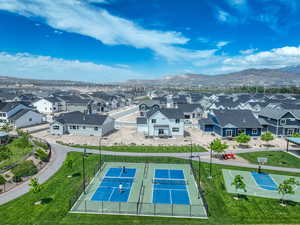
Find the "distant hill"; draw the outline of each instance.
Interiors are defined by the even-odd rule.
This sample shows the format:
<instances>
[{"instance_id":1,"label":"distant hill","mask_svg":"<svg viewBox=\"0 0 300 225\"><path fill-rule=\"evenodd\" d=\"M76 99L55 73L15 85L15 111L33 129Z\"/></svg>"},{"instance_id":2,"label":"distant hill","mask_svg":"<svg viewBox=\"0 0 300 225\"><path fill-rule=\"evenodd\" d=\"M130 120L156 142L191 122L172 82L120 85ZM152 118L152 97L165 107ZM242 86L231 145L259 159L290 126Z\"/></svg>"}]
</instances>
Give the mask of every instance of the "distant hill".
<instances>
[{"instance_id":1,"label":"distant hill","mask_svg":"<svg viewBox=\"0 0 300 225\"><path fill-rule=\"evenodd\" d=\"M296 65L298 66L292 66L286 67L279 69L281 71L295 73L300 74L300 65Z\"/></svg>"},{"instance_id":2,"label":"distant hill","mask_svg":"<svg viewBox=\"0 0 300 225\"><path fill-rule=\"evenodd\" d=\"M237 72L226 74L214 75L192 74L186 74L168 75L160 79L154 80L131 80L128 82L132 83L148 85L171 86L196 86L215 87L238 86L250 85L273 86L298 85L300 85L300 65L299 68L299 74L295 72L285 71L283 67L283 69L249 69Z\"/></svg>"},{"instance_id":3,"label":"distant hill","mask_svg":"<svg viewBox=\"0 0 300 225\"><path fill-rule=\"evenodd\" d=\"M88 82L74 81L66 80L44 80L25 78L21 78L5 76L0 76L0 85L24 85L43 86L57 86L55 87L64 86L100 86L103 84L99 84Z\"/></svg>"}]
</instances>

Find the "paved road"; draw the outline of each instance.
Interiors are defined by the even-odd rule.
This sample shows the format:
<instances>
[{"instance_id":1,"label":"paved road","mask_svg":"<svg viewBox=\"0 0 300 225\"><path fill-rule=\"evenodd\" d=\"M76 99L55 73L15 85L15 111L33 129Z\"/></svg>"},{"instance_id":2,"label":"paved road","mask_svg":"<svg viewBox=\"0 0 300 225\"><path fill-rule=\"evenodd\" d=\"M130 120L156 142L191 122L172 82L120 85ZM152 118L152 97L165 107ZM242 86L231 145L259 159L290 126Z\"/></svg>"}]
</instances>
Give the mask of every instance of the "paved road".
<instances>
[{"instance_id":1,"label":"paved road","mask_svg":"<svg viewBox=\"0 0 300 225\"><path fill-rule=\"evenodd\" d=\"M78 148L70 147L54 143L50 143L52 148L53 154L51 158L50 163L35 177L38 177L40 183L44 183L46 181L57 172L62 165L65 159L68 152L83 152L83 148ZM101 153L107 155L125 156L146 157L173 157L185 159L190 159L190 152L182 153L147 153L125 152L115 152L102 150ZM27 181L18 186L18 187L0 195L0 205L17 198L21 196L29 191L29 181ZM213 160L213 164L218 164L250 168L257 168L257 165L250 164L230 161ZM202 162L209 162L209 152L193 152L193 160L198 160L199 155ZM293 172L300 173L300 169L269 166L265 166L262 168L271 170L280 171ZM263 150L255 149L249 150L234 150L235 153L249 152L262 151L280 151L275 149L267 149ZM87 153L99 154L100 152L97 150L87 149ZM233 152L229 150L228 152Z\"/></svg>"},{"instance_id":2,"label":"paved road","mask_svg":"<svg viewBox=\"0 0 300 225\"><path fill-rule=\"evenodd\" d=\"M63 163L66 157L67 153L67 151L63 151L56 145L51 145L52 147L52 156L48 165L39 172L36 176L41 184L45 182L59 170ZM28 184L29 184L29 180L19 185L15 188L11 190L0 195L0 205L17 198L28 192L30 188Z\"/></svg>"},{"instance_id":3,"label":"paved road","mask_svg":"<svg viewBox=\"0 0 300 225\"><path fill-rule=\"evenodd\" d=\"M116 119L118 119L122 117L126 116L137 111L138 110L138 106L135 106L135 107L125 110L114 113L108 114L111 116Z\"/></svg>"}]
</instances>

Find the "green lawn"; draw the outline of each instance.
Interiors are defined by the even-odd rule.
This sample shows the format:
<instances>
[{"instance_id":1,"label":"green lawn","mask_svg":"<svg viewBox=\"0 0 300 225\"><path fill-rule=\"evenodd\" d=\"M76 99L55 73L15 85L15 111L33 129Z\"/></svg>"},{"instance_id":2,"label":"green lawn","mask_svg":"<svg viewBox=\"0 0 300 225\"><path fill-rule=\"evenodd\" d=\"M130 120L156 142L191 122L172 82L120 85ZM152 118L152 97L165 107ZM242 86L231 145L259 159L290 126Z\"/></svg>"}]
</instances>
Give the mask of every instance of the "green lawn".
<instances>
[{"instance_id":1,"label":"green lawn","mask_svg":"<svg viewBox=\"0 0 300 225\"><path fill-rule=\"evenodd\" d=\"M166 153L183 152L190 152L192 147L188 146L102 146L101 149L104 150L120 152L137 152L156 153L163 153L168 152ZM192 151L195 152L206 152L205 148L204 148L200 146L193 146ZM85 146L79 145L64 144L68 146L80 148L84 148ZM86 146L89 149L94 149L98 150L100 146ZM60 144L63 144L61 141Z\"/></svg>"},{"instance_id":2,"label":"green lawn","mask_svg":"<svg viewBox=\"0 0 300 225\"><path fill-rule=\"evenodd\" d=\"M100 215L72 214L68 213L69 207L69 199L77 190L81 182L82 177L78 176L71 178L67 178L67 175L74 173L80 173L81 169L81 161L82 157L81 153L71 152L68 157L74 159L74 164L72 172L68 167L64 166L48 181L43 186L43 190L37 194L29 193L15 200L4 205L0 206L0 211L1 225L56 225L60 224L69 225L93 225L126 224L130 225L135 224L177 225L178 224L182 225L189 224L193 225L206 224L280 224L299 224L300 218L300 205L290 205L286 207L280 206L278 200L267 199L254 197L248 197L247 199L233 200L232 195L226 192L222 175L221 168L238 169L243 171L243 168L226 167L218 165L213 165L214 177L212 180L207 179L209 170L208 164L202 163L200 172L202 185L204 188L209 207L210 218L207 220L149 217L110 215ZM145 162L146 159L150 162L177 163L188 162L180 159L168 158L116 157L117 156L102 156L108 161ZM88 155L86 164L89 174L92 174L93 167L98 161L99 156L93 155ZM34 202L44 198L48 203L41 205L34 205ZM196 169L197 167L197 162L193 162ZM292 173L281 173L284 174L297 175ZM276 173L274 170L269 172Z\"/></svg>"},{"instance_id":3,"label":"green lawn","mask_svg":"<svg viewBox=\"0 0 300 225\"><path fill-rule=\"evenodd\" d=\"M6 145L10 150L12 154L10 158L4 161L0 162L0 169L4 167L12 164L18 161L33 150L32 147L20 147L20 143L19 138L14 138L10 143Z\"/></svg>"},{"instance_id":4,"label":"green lawn","mask_svg":"<svg viewBox=\"0 0 300 225\"><path fill-rule=\"evenodd\" d=\"M247 160L251 163L254 164L258 164L257 161L257 157L267 157L268 159L268 163L267 161L266 165L271 166L289 167L292 168L300 168L300 159L286 152L270 151L262 151L262 152L242 153L237 155Z\"/></svg>"}]
</instances>

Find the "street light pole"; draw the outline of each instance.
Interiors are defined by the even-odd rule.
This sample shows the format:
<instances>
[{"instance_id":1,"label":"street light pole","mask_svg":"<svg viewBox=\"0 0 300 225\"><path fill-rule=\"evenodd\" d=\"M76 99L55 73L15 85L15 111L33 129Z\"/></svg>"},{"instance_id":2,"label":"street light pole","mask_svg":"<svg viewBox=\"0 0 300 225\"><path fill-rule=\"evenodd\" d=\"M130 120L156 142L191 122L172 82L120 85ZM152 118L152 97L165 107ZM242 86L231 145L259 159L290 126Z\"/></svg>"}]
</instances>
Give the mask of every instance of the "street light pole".
<instances>
[{"instance_id":1,"label":"street light pole","mask_svg":"<svg viewBox=\"0 0 300 225\"><path fill-rule=\"evenodd\" d=\"M83 190L85 195L86 193L86 188L85 185L86 187L85 180L85 176L86 178L85 173L85 159L86 151L86 147L84 147L84 149L82 163L83 169L82 167L83 171Z\"/></svg>"},{"instance_id":2,"label":"street light pole","mask_svg":"<svg viewBox=\"0 0 300 225\"><path fill-rule=\"evenodd\" d=\"M198 163L198 188L200 189L200 182L201 174L200 176L201 171L200 173L201 168L200 161L201 163L200 155L199 153L198 158L199 162ZM200 191L199 189L198 192L198 197L200 200Z\"/></svg>"},{"instance_id":3,"label":"street light pole","mask_svg":"<svg viewBox=\"0 0 300 225\"><path fill-rule=\"evenodd\" d=\"M101 150L101 146L102 148L101 143L102 138L100 136L99 143L99 169L100 169L102 161L102 155L101 152L102 154Z\"/></svg>"},{"instance_id":4,"label":"street light pole","mask_svg":"<svg viewBox=\"0 0 300 225\"><path fill-rule=\"evenodd\" d=\"M209 173L209 177L207 178L212 179L212 149L210 149L210 164Z\"/></svg>"}]
</instances>

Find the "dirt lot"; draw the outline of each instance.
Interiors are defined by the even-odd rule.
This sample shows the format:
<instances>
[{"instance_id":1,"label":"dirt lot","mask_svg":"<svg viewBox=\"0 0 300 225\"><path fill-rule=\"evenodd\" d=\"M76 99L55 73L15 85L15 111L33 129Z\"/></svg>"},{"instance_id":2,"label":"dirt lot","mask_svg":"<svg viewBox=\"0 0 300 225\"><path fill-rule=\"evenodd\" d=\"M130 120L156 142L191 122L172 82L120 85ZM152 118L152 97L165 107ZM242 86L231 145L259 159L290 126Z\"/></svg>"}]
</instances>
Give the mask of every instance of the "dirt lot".
<instances>
[{"instance_id":1,"label":"dirt lot","mask_svg":"<svg viewBox=\"0 0 300 225\"><path fill-rule=\"evenodd\" d=\"M182 137L175 137L167 139L155 138L145 138L143 134L136 131L136 127L123 127L106 137L102 137L102 145L135 145L158 146L162 145L165 146L175 146L186 145L190 144L191 139L194 145L195 144L208 148L209 143L217 137L203 132L196 128L187 128L186 133L190 136ZM50 142L61 141L65 143L76 144L99 145L99 137L92 136L70 135L66 135L60 136L52 135L47 131L41 131L41 132L33 134L33 136L46 139ZM277 138L269 143L270 144L277 148L286 148L286 140ZM249 144L250 148L265 148L261 140L256 140L252 139ZM239 149L238 145L235 141L223 140L229 145L229 149Z\"/></svg>"}]
</instances>

